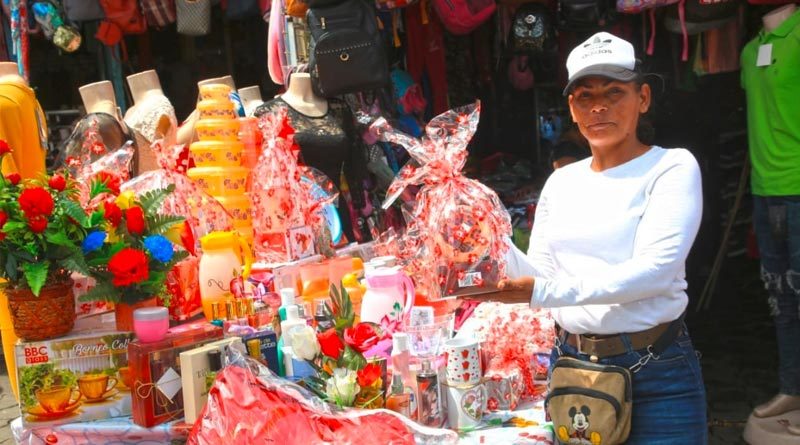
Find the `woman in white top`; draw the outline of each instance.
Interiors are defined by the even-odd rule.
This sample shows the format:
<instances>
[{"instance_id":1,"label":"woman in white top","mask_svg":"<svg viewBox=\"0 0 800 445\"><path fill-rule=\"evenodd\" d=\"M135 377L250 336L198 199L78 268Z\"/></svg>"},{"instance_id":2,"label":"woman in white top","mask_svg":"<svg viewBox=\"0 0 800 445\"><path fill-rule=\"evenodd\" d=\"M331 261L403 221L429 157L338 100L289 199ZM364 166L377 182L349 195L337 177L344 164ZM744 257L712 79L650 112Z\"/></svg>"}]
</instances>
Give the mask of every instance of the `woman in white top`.
<instances>
[{"instance_id":1,"label":"woman in white top","mask_svg":"<svg viewBox=\"0 0 800 445\"><path fill-rule=\"evenodd\" d=\"M539 201L527 257L514 249L509 256L509 279L499 284L506 301L529 301L532 306L550 308L560 330L553 361L563 354L588 361L627 367L633 371L633 405L632 428L627 444L705 444L707 432L705 392L699 363L681 316L688 305L684 264L698 230L702 212L701 176L697 162L686 149L664 149L642 143L637 134L640 117L650 108L651 90L637 70L633 45L608 33L598 33L571 51L567 63L569 82L565 90L572 117L591 146L592 157L556 170L546 182Z\"/></svg>"}]
</instances>

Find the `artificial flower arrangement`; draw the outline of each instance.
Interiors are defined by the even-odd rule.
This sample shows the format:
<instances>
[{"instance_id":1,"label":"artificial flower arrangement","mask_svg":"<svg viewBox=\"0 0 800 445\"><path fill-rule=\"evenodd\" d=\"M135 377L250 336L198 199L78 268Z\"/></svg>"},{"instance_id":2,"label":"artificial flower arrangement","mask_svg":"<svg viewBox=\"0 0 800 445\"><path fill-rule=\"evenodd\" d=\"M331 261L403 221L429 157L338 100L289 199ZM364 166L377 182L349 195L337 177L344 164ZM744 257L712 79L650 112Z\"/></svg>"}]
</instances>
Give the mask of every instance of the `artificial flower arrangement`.
<instances>
[{"instance_id":1,"label":"artificial flower arrangement","mask_svg":"<svg viewBox=\"0 0 800 445\"><path fill-rule=\"evenodd\" d=\"M349 295L343 286L340 290L331 286L331 306L326 305L326 310L335 322L334 326L326 331L315 334L313 328L309 327L294 331L288 334L294 351L298 356L311 364L317 372L317 376L304 379L305 385L323 399L340 407L379 408L384 407L382 368L378 363L370 362L365 358L364 353L373 348L382 340L381 329L376 324L362 322L355 324L353 308Z\"/></svg>"},{"instance_id":2,"label":"artificial flower arrangement","mask_svg":"<svg viewBox=\"0 0 800 445\"><path fill-rule=\"evenodd\" d=\"M81 297L81 301L101 300L132 305L159 297L165 306L169 306L169 294L166 290L165 281L170 270L179 262L188 256L186 249L176 249L176 245L183 245L186 240L182 233L185 227L183 216L161 215L156 212L169 194L173 192L174 186L147 192L138 197L131 192L124 192L114 197L116 190L111 190L103 179L92 182L90 195L92 199L101 194L110 194L111 198L107 199L91 213L91 219L99 223L103 228L89 233L82 242L82 250L89 267L89 275L97 281L95 287Z\"/></svg>"},{"instance_id":3,"label":"artificial flower arrangement","mask_svg":"<svg viewBox=\"0 0 800 445\"><path fill-rule=\"evenodd\" d=\"M78 190L75 182L66 175L57 174L23 182L18 172L3 176L0 182L0 267L0 276L8 281L7 286L12 289L28 289L37 297L45 285L69 283L70 272L88 270L83 259L80 245L87 231L94 226L77 201ZM0 140L0 161L12 150L5 141Z\"/></svg>"}]
</instances>

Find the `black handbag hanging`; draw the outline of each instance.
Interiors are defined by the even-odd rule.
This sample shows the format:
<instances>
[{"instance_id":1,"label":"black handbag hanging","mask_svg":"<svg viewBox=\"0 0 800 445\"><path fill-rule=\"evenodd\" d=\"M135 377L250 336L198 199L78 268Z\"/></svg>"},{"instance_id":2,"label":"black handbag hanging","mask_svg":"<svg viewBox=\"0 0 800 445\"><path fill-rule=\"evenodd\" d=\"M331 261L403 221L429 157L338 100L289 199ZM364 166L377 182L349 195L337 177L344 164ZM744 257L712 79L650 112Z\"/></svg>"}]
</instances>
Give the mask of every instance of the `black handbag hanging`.
<instances>
[{"instance_id":1,"label":"black handbag hanging","mask_svg":"<svg viewBox=\"0 0 800 445\"><path fill-rule=\"evenodd\" d=\"M331 97L383 88L389 84L389 70L382 37L378 30L375 12L372 5L362 0L345 0L334 4L326 3L322 5L312 2L307 15L308 26L311 34L311 41L309 55L309 69L315 94L324 97Z\"/></svg>"}]
</instances>

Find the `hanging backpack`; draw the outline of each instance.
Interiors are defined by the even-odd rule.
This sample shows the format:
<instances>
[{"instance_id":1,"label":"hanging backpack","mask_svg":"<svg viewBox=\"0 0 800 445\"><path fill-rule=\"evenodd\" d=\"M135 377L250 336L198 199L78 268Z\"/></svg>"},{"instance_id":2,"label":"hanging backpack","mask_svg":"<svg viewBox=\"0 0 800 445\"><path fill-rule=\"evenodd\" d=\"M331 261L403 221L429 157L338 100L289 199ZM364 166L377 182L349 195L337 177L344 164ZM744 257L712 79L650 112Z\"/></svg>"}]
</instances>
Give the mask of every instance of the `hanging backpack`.
<instances>
[{"instance_id":1,"label":"hanging backpack","mask_svg":"<svg viewBox=\"0 0 800 445\"><path fill-rule=\"evenodd\" d=\"M157 29L162 29L175 22L176 20L176 6L174 0L140 0L142 11L148 25Z\"/></svg>"},{"instance_id":2,"label":"hanging backpack","mask_svg":"<svg viewBox=\"0 0 800 445\"><path fill-rule=\"evenodd\" d=\"M389 84L389 70L383 40L378 30L375 10L363 0L344 0L343 2L319 7L312 3L307 16L307 21L311 37L309 53L309 69L315 94L324 97L333 97L339 95L383 88Z\"/></svg>"},{"instance_id":3,"label":"hanging backpack","mask_svg":"<svg viewBox=\"0 0 800 445\"><path fill-rule=\"evenodd\" d=\"M496 9L496 4L494 0L432 0L432 5L445 28L451 33L457 35L464 35L470 33L492 17Z\"/></svg>"},{"instance_id":4,"label":"hanging backpack","mask_svg":"<svg viewBox=\"0 0 800 445\"><path fill-rule=\"evenodd\" d=\"M229 20L241 20L260 15L260 8L258 0L228 0L225 4L225 17Z\"/></svg>"},{"instance_id":5,"label":"hanging backpack","mask_svg":"<svg viewBox=\"0 0 800 445\"><path fill-rule=\"evenodd\" d=\"M102 8L97 0L64 0L63 4L66 15L69 20L73 22L80 22L98 20L104 19L105 15Z\"/></svg>"},{"instance_id":6,"label":"hanging backpack","mask_svg":"<svg viewBox=\"0 0 800 445\"><path fill-rule=\"evenodd\" d=\"M678 5L671 6L664 18L664 24L666 29L673 33L682 34L683 40L682 61L688 61L689 51L689 36L698 34L705 31L721 27L737 17L740 3L734 0L729 0L712 3L701 3L709 0L682 0Z\"/></svg>"},{"instance_id":7,"label":"hanging backpack","mask_svg":"<svg viewBox=\"0 0 800 445\"><path fill-rule=\"evenodd\" d=\"M558 0L558 22L561 29L577 32L590 32L606 26L613 21L614 14L607 0Z\"/></svg>"},{"instance_id":8,"label":"hanging backpack","mask_svg":"<svg viewBox=\"0 0 800 445\"><path fill-rule=\"evenodd\" d=\"M380 11L392 11L406 7L417 3L417 0L375 0L376 8Z\"/></svg>"},{"instance_id":9,"label":"hanging backpack","mask_svg":"<svg viewBox=\"0 0 800 445\"><path fill-rule=\"evenodd\" d=\"M136 0L100 0L100 4L105 14L105 20L101 23L100 27L114 27L119 28L119 34L140 34L145 32L147 28L146 22L139 8L139 2ZM115 30L104 30L102 34L116 34Z\"/></svg>"},{"instance_id":10,"label":"hanging backpack","mask_svg":"<svg viewBox=\"0 0 800 445\"><path fill-rule=\"evenodd\" d=\"M553 48L555 42L555 33L550 13L545 5L537 3L530 3L519 6L515 13L510 26L508 41L508 47L513 54L527 54L544 52Z\"/></svg>"},{"instance_id":11,"label":"hanging backpack","mask_svg":"<svg viewBox=\"0 0 800 445\"><path fill-rule=\"evenodd\" d=\"M656 8L678 3L681 0L616 0L616 8L619 13L636 14Z\"/></svg>"}]
</instances>

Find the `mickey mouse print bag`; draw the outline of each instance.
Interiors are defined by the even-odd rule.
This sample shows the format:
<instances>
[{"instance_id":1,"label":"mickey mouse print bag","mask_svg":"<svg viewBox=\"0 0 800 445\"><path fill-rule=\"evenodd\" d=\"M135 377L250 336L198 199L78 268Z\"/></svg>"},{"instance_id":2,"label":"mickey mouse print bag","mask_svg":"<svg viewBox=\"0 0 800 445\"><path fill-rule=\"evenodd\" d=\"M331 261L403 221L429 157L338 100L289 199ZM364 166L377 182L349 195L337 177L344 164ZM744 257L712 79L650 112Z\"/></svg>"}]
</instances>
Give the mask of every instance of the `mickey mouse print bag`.
<instances>
[{"instance_id":1,"label":"mickey mouse print bag","mask_svg":"<svg viewBox=\"0 0 800 445\"><path fill-rule=\"evenodd\" d=\"M560 357L552 370L548 394L545 404L548 413L553 423L557 440L562 444L575 445L616 445L624 443L630 433L632 404L632 378L629 370L622 367L585 362L569 357Z\"/></svg>"}]
</instances>

